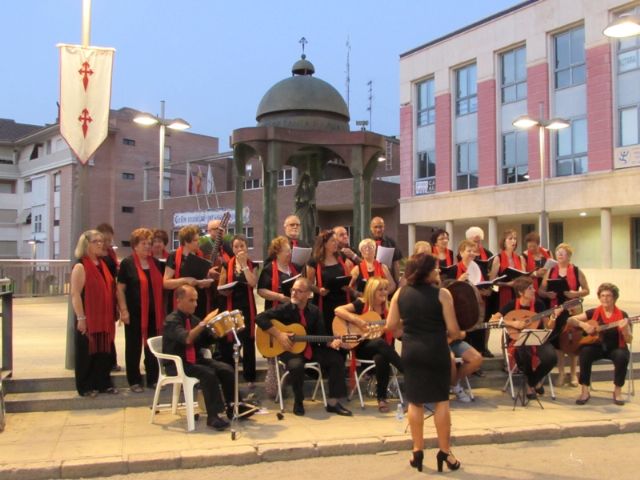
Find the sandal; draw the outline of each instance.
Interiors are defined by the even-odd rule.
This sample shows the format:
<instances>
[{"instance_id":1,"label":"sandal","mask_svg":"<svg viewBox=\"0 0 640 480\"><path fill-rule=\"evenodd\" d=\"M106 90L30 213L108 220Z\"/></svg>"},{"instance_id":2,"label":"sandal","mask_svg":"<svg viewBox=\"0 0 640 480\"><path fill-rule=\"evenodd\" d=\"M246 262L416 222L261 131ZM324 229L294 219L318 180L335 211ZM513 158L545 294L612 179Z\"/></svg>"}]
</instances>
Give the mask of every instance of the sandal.
<instances>
[{"instance_id":1,"label":"sandal","mask_svg":"<svg viewBox=\"0 0 640 480\"><path fill-rule=\"evenodd\" d=\"M130 391L134 393L140 393L144 392L144 388L139 384L135 384L130 386Z\"/></svg>"},{"instance_id":2,"label":"sandal","mask_svg":"<svg viewBox=\"0 0 640 480\"><path fill-rule=\"evenodd\" d=\"M378 409L380 413L388 413L390 410L388 404L386 400L378 400Z\"/></svg>"}]
</instances>

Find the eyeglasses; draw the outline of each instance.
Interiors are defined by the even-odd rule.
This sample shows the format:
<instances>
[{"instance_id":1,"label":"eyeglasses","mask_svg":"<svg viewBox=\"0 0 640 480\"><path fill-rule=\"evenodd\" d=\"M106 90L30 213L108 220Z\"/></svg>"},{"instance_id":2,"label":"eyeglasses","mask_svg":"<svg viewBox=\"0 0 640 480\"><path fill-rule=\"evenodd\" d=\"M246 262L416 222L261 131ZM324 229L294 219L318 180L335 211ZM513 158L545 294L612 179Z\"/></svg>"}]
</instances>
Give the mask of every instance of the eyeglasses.
<instances>
[{"instance_id":1,"label":"eyeglasses","mask_svg":"<svg viewBox=\"0 0 640 480\"><path fill-rule=\"evenodd\" d=\"M290 223L285 226L292 227L300 227L301 224L299 223Z\"/></svg>"},{"instance_id":2,"label":"eyeglasses","mask_svg":"<svg viewBox=\"0 0 640 480\"><path fill-rule=\"evenodd\" d=\"M303 289L293 288L291 289L291 293L301 294L306 293L310 290Z\"/></svg>"}]
</instances>

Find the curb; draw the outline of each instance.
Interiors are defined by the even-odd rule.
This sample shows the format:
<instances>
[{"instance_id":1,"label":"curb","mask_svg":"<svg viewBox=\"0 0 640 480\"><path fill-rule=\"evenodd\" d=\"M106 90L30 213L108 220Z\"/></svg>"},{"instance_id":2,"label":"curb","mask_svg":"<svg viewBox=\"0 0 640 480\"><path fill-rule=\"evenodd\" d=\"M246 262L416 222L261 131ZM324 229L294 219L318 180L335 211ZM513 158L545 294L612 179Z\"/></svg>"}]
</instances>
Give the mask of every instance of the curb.
<instances>
[{"instance_id":1,"label":"curb","mask_svg":"<svg viewBox=\"0 0 640 480\"><path fill-rule=\"evenodd\" d=\"M6 464L0 466L0 479L27 480L81 478L177 469L185 469L233 465L237 466L257 463L309 458L337 456L349 454L374 454L396 450L407 450L411 448L411 441L408 435L400 435L387 437L367 437L351 439L296 443L270 443L254 446L244 446L157 453L30 463ZM452 433L452 444L457 445L477 445L575 437L594 437L640 432L640 418L631 419L578 422L568 422L560 424L544 424L528 427L504 427L481 429L471 429ZM431 447L436 445L435 433L425 436L425 446Z\"/></svg>"}]
</instances>

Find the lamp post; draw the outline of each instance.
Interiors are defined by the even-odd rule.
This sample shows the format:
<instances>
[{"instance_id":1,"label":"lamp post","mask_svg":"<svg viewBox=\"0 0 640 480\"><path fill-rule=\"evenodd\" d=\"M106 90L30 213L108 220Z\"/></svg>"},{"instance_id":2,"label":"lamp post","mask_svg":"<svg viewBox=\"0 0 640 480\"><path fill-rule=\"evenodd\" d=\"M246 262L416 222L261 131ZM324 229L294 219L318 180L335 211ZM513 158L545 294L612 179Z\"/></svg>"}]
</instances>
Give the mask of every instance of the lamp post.
<instances>
[{"instance_id":1,"label":"lamp post","mask_svg":"<svg viewBox=\"0 0 640 480\"><path fill-rule=\"evenodd\" d=\"M155 116L145 113L135 117L133 121L143 126L159 125L159 175L158 186L159 190L158 205L158 228L162 228L163 221L164 199L164 191L165 137L166 128L180 131L190 128L190 124L184 120L179 118L173 119L165 119L165 101L162 99L161 104L160 116Z\"/></svg>"},{"instance_id":2,"label":"lamp post","mask_svg":"<svg viewBox=\"0 0 640 480\"><path fill-rule=\"evenodd\" d=\"M36 278L37 268L36 264L37 252L37 245L40 243L45 243L41 240L37 240L34 235L34 238L27 243L31 246L32 264L32 296L36 297Z\"/></svg>"},{"instance_id":3,"label":"lamp post","mask_svg":"<svg viewBox=\"0 0 640 480\"><path fill-rule=\"evenodd\" d=\"M557 130L568 127L570 124L568 120L560 118L544 119L543 105L541 101L539 105L539 118L533 118L527 115L523 115L516 118L512 123L516 128L523 129L528 129L535 126L538 126L539 146L540 172L541 202L541 206L539 222L539 226L541 241L541 245L547 248L549 247L548 240L548 214L546 210L545 166L545 129L550 130Z\"/></svg>"},{"instance_id":4,"label":"lamp post","mask_svg":"<svg viewBox=\"0 0 640 480\"><path fill-rule=\"evenodd\" d=\"M603 34L608 37L615 38L623 38L640 35L640 17L629 13L620 15L617 19L612 22L603 30Z\"/></svg>"}]
</instances>

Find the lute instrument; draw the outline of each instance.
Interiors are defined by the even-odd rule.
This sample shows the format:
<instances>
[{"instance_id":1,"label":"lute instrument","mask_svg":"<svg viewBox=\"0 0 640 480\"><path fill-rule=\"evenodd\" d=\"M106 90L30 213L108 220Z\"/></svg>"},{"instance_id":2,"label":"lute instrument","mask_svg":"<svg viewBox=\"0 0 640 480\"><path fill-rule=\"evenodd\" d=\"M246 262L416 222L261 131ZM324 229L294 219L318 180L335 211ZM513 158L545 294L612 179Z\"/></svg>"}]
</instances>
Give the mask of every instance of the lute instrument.
<instances>
[{"instance_id":1,"label":"lute instrument","mask_svg":"<svg viewBox=\"0 0 640 480\"><path fill-rule=\"evenodd\" d=\"M523 329L535 328L535 325L542 319L552 314L557 308L561 308L564 310L569 310L576 307L582 303L582 299L572 299L556 307L545 310L541 312L537 313L524 309L517 309L509 312L504 316L505 320L513 321L524 320L524 325ZM522 330L508 325L504 325L511 339L516 340Z\"/></svg>"},{"instance_id":2,"label":"lute instrument","mask_svg":"<svg viewBox=\"0 0 640 480\"><path fill-rule=\"evenodd\" d=\"M596 320L589 320L585 322L596 327L596 332L590 335L585 332L579 342L580 346L593 344L600 341L600 334L605 331L621 326L626 319L631 324L640 322L640 315L631 317L609 323L603 324L598 324Z\"/></svg>"},{"instance_id":3,"label":"lute instrument","mask_svg":"<svg viewBox=\"0 0 640 480\"><path fill-rule=\"evenodd\" d=\"M383 335L386 322L376 311L369 311L357 316L368 323L368 327L366 330L351 322L349 322L337 316L333 320L332 325L333 333L339 336L358 335L371 339L379 338ZM348 343L342 347L350 350L358 344Z\"/></svg>"}]
</instances>

